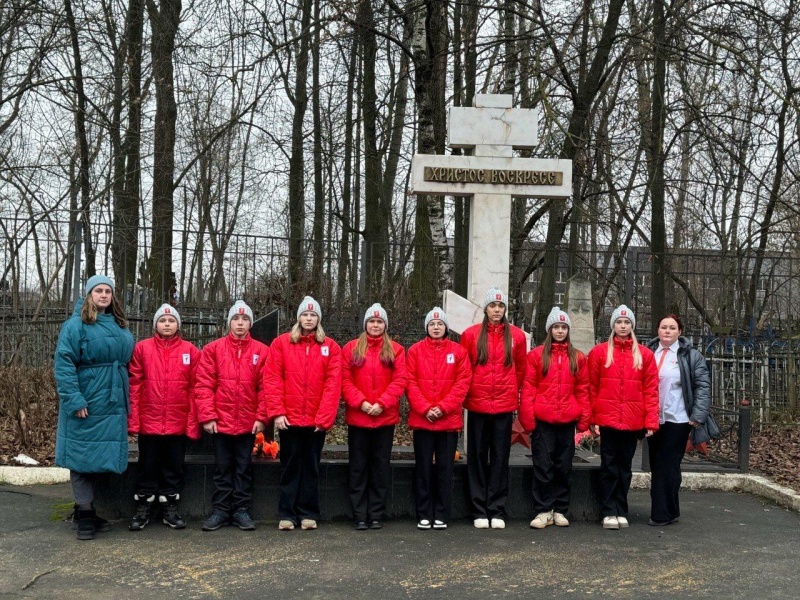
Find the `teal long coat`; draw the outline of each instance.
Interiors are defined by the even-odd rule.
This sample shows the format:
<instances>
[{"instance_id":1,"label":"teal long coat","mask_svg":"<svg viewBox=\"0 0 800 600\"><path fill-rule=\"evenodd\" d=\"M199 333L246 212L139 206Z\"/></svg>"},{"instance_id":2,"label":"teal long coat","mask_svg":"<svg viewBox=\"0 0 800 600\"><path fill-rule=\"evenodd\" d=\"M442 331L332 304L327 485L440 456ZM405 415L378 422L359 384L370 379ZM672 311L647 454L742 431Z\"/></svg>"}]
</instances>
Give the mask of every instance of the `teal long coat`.
<instances>
[{"instance_id":1,"label":"teal long coat","mask_svg":"<svg viewBox=\"0 0 800 600\"><path fill-rule=\"evenodd\" d=\"M59 413L56 446L56 465L81 473L124 472L128 463L127 430L127 415L129 411L129 394L127 366L134 347L134 341L129 329L120 328L111 314L99 314L95 324L89 325L82 322L80 316L83 300L78 300L72 317L63 324L58 339L54 362L55 377L59 399ZM77 418L74 413L82 408L88 408L88 418Z\"/></svg>"}]
</instances>

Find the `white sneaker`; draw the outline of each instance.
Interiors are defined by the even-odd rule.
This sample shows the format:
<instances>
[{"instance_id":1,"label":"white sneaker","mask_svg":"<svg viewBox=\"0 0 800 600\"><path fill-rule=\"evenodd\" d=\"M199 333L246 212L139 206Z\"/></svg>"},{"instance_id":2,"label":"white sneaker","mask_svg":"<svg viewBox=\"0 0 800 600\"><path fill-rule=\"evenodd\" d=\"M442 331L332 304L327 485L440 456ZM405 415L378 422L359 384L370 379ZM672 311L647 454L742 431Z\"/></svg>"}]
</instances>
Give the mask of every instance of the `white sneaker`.
<instances>
[{"instance_id":1,"label":"white sneaker","mask_svg":"<svg viewBox=\"0 0 800 600\"><path fill-rule=\"evenodd\" d=\"M619 530L619 523L617 517L613 516L608 516L604 518L603 517L602 526L604 529L615 530Z\"/></svg>"},{"instance_id":2,"label":"white sneaker","mask_svg":"<svg viewBox=\"0 0 800 600\"><path fill-rule=\"evenodd\" d=\"M569 521L562 513L554 512L552 517L555 525L559 527L567 527L570 525Z\"/></svg>"},{"instance_id":3,"label":"white sneaker","mask_svg":"<svg viewBox=\"0 0 800 600\"><path fill-rule=\"evenodd\" d=\"M447 529L448 526L447 523L437 519L438 520L435 520L433 524L433 528L436 529L440 530Z\"/></svg>"},{"instance_id":4,"label":"white sneaker","mask_svg":"<svg viewBox=\"0 0 800 600\"><path fill-rule=\"evenodd\" d=\"M486 518L476 518L478 519L474 519L473 524L475 528L482 529L488 529L490 526L489 520Z\"/></svg>"},{"instance_id":5,"label":"white sneaker","mask_svg":"<svg viewBox=\"0 0 800 600\"><path fill-rule=\"evenodd\" d=\"M543 529L553 524L554 522L553 511L548 511L539 513L530 523L531 528L539 529Z\"/></svg>"},{"instance_id":6,"label":"white sneaker","mask_svg":"<svg viewBox=\"0 0 800 600\"><path fill-rule=\"evenodd\" d=\"M628 519L624 517L618 516L617 518L618 524L620 528L628 528L629 524Z\"/></svg>"},{"instance_id":7,"label":"white sneaker","mask_svg":"<svg viewBox=\"0 0 800 600\"><path fill-rule=\"evenodd\" d=\"M417 528L421 530L427 530L431 529L431 524L430 520L424 519L423 519L418 522Z\"/></svg>"},{"instance_id":8,"label":"white sneaker","mask_svg":"<svg viewBox=\"0 0 800 600\"><path fill-rule=\"evenodd\" d=\"M503 519L499 518L492 518L491 521L491 528L494 529L504 529L505 527L505 522Z\"/></svg>"}]
</instances>

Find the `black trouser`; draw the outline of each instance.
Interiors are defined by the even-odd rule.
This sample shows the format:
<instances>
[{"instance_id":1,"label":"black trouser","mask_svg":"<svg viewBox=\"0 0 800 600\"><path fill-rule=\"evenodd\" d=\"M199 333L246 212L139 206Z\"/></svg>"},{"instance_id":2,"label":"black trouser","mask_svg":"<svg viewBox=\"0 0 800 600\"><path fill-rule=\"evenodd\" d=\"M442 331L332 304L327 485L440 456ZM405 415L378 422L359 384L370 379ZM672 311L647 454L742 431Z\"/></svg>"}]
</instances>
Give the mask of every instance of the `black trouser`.
<instances>
[{"instance_id":1,"label":"black trouser","mask_svg":"<svg viewBox=\"0 0 800 600\"><path fill-rule=\"evenodd\" d=\"M242 508L250 510L252 502L253 474L251 456L255 438L254 434L244 434L234 435L218 433L212 436L215 458L215 466L214 479L215 488L212 498L212 505L215 511L227 514Z\"/></svg>"},{"instance_id":2,"label":"black trouser","mask_svg":"<svg viewBox=\"0 0 800 600\"><path fill-rule=\"evenodd\" d=\"M680 423L664 422L656 433L648 439L651 474L651 520L660 522L669 521L680 517L679 498L679 491L682 479L680 465L685 453L687 442L691 427L688 423Z\"/></svg>"},{"instance_id":3,"label":"black trouser","mask_svg":"<svg viewBox=\"0 0 800 600\"><path fill-rule=\"evenodd\" d=\"M436 431L418 429L413 431L413 442L415 457L415 470L414 485L417 519L438 520L448 523L451 515L454 460L458 437L458 432Z\"/></svg>"},{"instance_id":4,"label":"black trouser","mask_svg":"<svg viewBox=\"0 0 800 600\"><path fill-rule=\"evenodd\" d=\"M618 430L610 427L600 427L600 443L601 457L600 478L601 516L619 516L627 518L628 514L627 496L632 480L632 463L641 431Z\"/></svg>"},{"instance_id":5,"label":"black trouser","mask_svg":"<svg viewBox=\"0 0 800 600\"><path fill-rule=\"evenodd\" d=\"M279 503L278 507L280 519L289 519L297 525L304 518L316 520L320 518L319 479L319 466L326 433L322 431L316 432L314 427L291 427L280 432L280 451L281 473Z\"/></svg>"},{"instance_id":6,"label":"black trouser","mask_svg":"<svg viewBox=\"0 0 800 600\"><path fill-rule=\"evenodd\" d=\"M159 494L164 496L177 494L181 491L184 481L184 466L186 439L184 435L159 435L139 434L138 439L139 454L136 493L140 496L148 497L155 494Z\"/></svg>"},{"instance_id":7,"label":"black trouser","mask_svg":"<svg viewBox=\"0 0 800 600\"><path fill-rule=\"evenodd\" d=\"M532 491L535 514L552 510L559 513L565 514L569 508L572 465L575 452L575 443L574 439L576 422L561 424L553 424L537 420L536 427L531 436L531 446L533 469Z\"/></svg>"},{"instance_id":8,"label":"black trouser","mask_svg":"<svg viewBox=\"0 0 800 600\"><path fill-rule=\"evenodd\" d=\"M386 498L391 476L390 461L395 427L394 425L375 428L364 428L350 425L348 429L349 467L349 491L354 521L380 520L386 515Z\"/></svg>"},{"instance_id":9,"label":"black trouser","mask_svg":"<svg viewBox=\"0 0 800 600\"><path fill-rule=\"evenodd\" d=\"M467 432L467 448L468 486L473 518L505 518L505 504L508 496L509 484L509 460L513 419L513 412L489 414L468 411Z\"/></svg>"}]
</instances>

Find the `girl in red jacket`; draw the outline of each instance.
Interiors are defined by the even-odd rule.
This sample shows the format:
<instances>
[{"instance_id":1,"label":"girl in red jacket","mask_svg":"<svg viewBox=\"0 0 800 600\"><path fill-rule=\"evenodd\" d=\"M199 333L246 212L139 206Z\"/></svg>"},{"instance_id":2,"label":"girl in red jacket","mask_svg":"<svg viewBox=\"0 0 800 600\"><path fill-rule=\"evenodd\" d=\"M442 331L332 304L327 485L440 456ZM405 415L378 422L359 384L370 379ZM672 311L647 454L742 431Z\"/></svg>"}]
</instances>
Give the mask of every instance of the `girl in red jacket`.
<instances>
[{"instance_id":1,"label":"girl in red jacket","mask_svg":"<svg viewBox=\"0 0 800 600\"><path fill-rule=\"evenodd\" d=\"M519 408L519 394L524 378L526 365L527 341L522 330L510 324L506 316L507 296L498 288L490 288L483 302L484 315L483 322L469 327L461 336L461 345L467 349L472 367L472 381L465 403L467 409L468 483L474 526L480 529L493 528L502 530L505 526L505 503L508 496L510 443L514 412Z\"/></svg>"},{"instance_id":2,"label":"girl in red jacket","mask_svg":"<svg viewBox=\"0 0 800 600\"><path fill-rule=\"evenodd\" d=\"M531 444L533 467L533 498L536 517L529 523L532 528L542 529L553 524L564 527L570 525L566 515L569 505L572 464L575 452L574 431L586 431L589 425L590 411L588 395L588 367L585 355L573 347L569 334L571 323L567 313L554 306L546 321L546 338L543 345L536 347L528 354L526 377L522 394L519 418L526 431L532 431Z\"/></svg>"},{"instance_id":3,"label":"girl in red jacket","mask_svg":"<svg viewBox=\"0 0 800 600\"><path fill-rule=\"evenodd\" d=\"M264 430L267 414L263 385L264 370L269 351L267 346L250 337L249 333L253 320L253 310L240 299L231 307L228 314L229 334L206 345L203 349L198 370L195 396L199 421L207 433L211 434L215 456L214 491L212 497L213 511L203 524L203 531L213 531L232 522L242 530L255 530L255 524L250 515L253 483L251 454L256 434Z\"/></svg>"},{"instance_id":4,"label":"girl in red jacket","mask_svg":"<svg viewBox=\"0 0 800 600\"><path fill-rule=\"evenodd\" d=\"M446 529L451 513L454 457L459 433L463 426L462 405L471 381L471 367L467 353L462 347L447 338L448 331L446 315L441 308L435 307L425 317L426 338L410 347L406 355L407 380L407 395L410 407L408 426L412 429L416 468L414 486L419 529Z\"/></svg>"},{"instance_id":5,"label":"girl in red jacket","mask_svg":"<svg viewBox=\"0 0 800 600\"><path fill-rule=\"evenodd\" d=\"M155 335L138 343L135 347L129 366L130 410L128 417L128 429L130 434L138 434L139 459L135 498L136 512L129 525L130 531L139 531L149 523L153 503L157 495L162 508L162 522L173 529L183 529L186 524L178 512L178 502L184 479L185 438L200 439L200 433L191 401L200 351L191 343L182 339L179 331L181 323L179 313L170 304L163 304L156 312L153 319Z\"/></svg>"},{"instance_id":6,"label":"girl in red jacket","mask_svg":"<svg viewBox=\"0 0 800 600\"><path fill-rule=\"evenodd\" d=\"M404 350L401 345L392 341L387 334L388 322L387 313L380 304L374 304L367 311L364 318L364 331L358 339L348 342L342 350L342 392L346 407L346 421L348 425L349 470L349 493L354 515L355 530L381 529L386 507L386 496L390 478L390 462L395 426L399 421L399 401L405 387L406 377Z\"/></svg>"},{"instance_id":7,"label":"girl in red jacket","mask_svg":"<svg viewBox=\"0 0 800 600\"><path fill-rule=\"evenodd\" d=\"M266 371L267 411L280 433L281 450L280 454L281 470L279 505L279 530L291 531L298 525L304 530L315 530L320 517L319 486L319 466L326 433L333 426L338 410L341 387L341 351L339 345L324 333L321 323L322 310L318 302L307 295L297 309L297 320L291 331L278 337L270 346L270 360Z\"/></svg>"},{"instance_id":8,"label":"girl in red jacket","mask_svg":"<svg viewBox=\"0 0 800 600\"><path fill-rule=\"evenodd\" d=\"M636 317L627 306L621 305L613 311L611 318L612 331L608 341L595 346L589 354L590 399L592 410L591 422L594 430L599 426L601 439L601 465L600 476L602 525L606 529L628 528L628 509L627 496L632 478L631 466L638 440L642 435L651 436L659 427L658 373L652 351L638 344L634 331Z\"/></svg>"}]
</instances>

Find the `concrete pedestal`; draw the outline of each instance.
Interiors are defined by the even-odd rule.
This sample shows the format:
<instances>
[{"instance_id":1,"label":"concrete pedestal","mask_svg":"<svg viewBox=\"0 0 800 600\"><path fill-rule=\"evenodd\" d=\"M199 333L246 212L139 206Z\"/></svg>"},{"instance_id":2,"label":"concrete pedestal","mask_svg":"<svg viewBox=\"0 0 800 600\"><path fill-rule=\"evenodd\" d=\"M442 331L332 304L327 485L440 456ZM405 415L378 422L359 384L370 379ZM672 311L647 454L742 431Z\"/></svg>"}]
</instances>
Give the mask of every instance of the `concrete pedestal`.
<instances>
[{"instance_id":1,"label":"concrete pedestal","mask_svg":"<svg viewBox=\"0 0 800 600\"><path fill-rule=\"evenodd\" d=\"M186 484L181 496L181 513L186 518L198 520L207 516L211 509L211 497L213 489L213 456L187 455ZM346 460L322 460L320 477L321 510L324 520L350 520L351 512L347 491L348 481L348 464ZM125 474L108 476L98 487L95 504L101 514L112 519L129 518L134 512L133 496L138 464L132 460ZM599 473L597 465L585 463L576 463L573 470L572 497L570 518L576 521L594 521L599 519L598 477ZM256 520L278 522L277 506L280 470L279 460L254 460L254 499L253 516ZM387 505L389 519L415 519L413 488L414 463L410 460L399 460L392 463L391 483ZM512 464L510 471L510 494L507 505L508 517L515 520L530 520L533 516L531 493L532 468L528 458L526 464ZM466 463L463 459L455 467L454 485L453 520L468 519L466 478L467 474Z\"/></svg>"}]
</instances>

